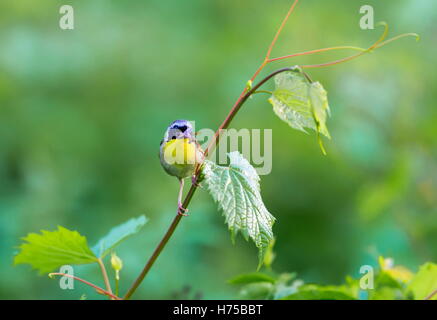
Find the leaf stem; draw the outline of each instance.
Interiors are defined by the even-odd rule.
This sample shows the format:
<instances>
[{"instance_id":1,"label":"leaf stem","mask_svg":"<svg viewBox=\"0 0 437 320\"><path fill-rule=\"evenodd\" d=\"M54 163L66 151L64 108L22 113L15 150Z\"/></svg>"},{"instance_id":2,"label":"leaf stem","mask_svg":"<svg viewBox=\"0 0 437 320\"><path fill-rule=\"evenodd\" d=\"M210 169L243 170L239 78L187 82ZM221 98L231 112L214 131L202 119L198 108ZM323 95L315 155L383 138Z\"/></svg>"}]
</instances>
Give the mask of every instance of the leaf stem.
<instances>
[{"instance_id":1,"label":"leaf stem","mask_svg":"<svg viewBox=\"0 0 437 320\"><path fill-rule=\"evenodd\" d=\"M271 91L265 90L259 90L257 91L252 93L252 95L256 94L263 93L271 95L272 93Z\"/></svg>"},{"instance_id":2,"label":"leaf stem","mask_svg":"<svg viewBox=\"0 0 437 320\"><path fill-rule=\"evenodd\" d=\"M69 274L61 273L49 273L48 277L59 276L64 276L81 282L93 288L100 293L104 294L113 299L114 300L122 300L121 298L102 288L94 284L83 279Z\"/></svg>"},{"instance_id":3,"label":"leaf stem","mask_svg":"<svg viewBox=\"0 0 437 320\"><path fill-rule=\"evenodd\" d=\"M112 291L108 276L105 266L101 258L97 258L99 259L97 261L100 267L104 281L105 285L107 291L112 294Z\"/></svg>"}]
</instances>

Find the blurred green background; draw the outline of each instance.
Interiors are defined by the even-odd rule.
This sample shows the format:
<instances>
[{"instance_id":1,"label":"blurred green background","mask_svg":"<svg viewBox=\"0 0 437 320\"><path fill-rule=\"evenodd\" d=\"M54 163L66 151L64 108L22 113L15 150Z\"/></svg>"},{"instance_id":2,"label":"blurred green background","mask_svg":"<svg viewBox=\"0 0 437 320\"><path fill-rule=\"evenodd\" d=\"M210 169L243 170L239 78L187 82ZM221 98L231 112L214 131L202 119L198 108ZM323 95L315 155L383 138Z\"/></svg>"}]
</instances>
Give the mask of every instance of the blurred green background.
<instances>
[{"instance_id":1,"label":"blurred green background","mask_svg":"<svg viewBox=\"0 0 437 320\"><path fill-rule=\"evenodd\" d=\"M217 128L260 61L291 1L243 0L126 1L106 0L54 1L9 0L0 4L0 299L78 299L84 292L92 299L97 294L79 283L74 290L60 290L57 283L23 265L13 267L12 261L22 236L42 229L53 230L58 224L79 231L93 244L112 227L143 213L151 219L142 232L120 246L117 252L124 262L121 287L123 293L135 278L174 216L178 182L161 169L157 156L159 143L168 124L177 117L195 120L198 128ZM273 128L273 171L262 179L262 192L267 208L278 218L273 230L277 236L275 268L278 272L295 271L305 281L326 284L340 283L347 273L357 277L361 264L375 265L377 256L383 254L414 270L423 262L437 260L437 210L437 77L435 64L437 53L437 2L433 0L337 1L301 0L274 49L274 56L337 45L369 46L383 29L364 31L359 28L359 6L370 3L375 9L375 21L388 21L391 36L406 32L418 32L422 39L417 44L412 37L403 39L346 64L310 71L311 77L322 82L329 93L332 116L328 122L333 140L324 142L329 155L322 157L314 134L306 135L291 129L273 114L265 96L259 94L248 102L232 124L236 128ZM174 297L187 286L191 287L189 297L199 294L204 298L234 298L237 290L225 282L237 274L254 271L257 264L256 247L240 238L233 247L223 218L207 193L199 189L190 208L191 215L183 221L135 297L150 299ZM297 64L324 62L351 54L346 51L299 58L270 65L263 72ZM63 31L58 27L59 9L62 4L72 4L75 10L75 31ZM76 275L102 283L97 265L76 268Z\"/></svg>"}]
</instances>

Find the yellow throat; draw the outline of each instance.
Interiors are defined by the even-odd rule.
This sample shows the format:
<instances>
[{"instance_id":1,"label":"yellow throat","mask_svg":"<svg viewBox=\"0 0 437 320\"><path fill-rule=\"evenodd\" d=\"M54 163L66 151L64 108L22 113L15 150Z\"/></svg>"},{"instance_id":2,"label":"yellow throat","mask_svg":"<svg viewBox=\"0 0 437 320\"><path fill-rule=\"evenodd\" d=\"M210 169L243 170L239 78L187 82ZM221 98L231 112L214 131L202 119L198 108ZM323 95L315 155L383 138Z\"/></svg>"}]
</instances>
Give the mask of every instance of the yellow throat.
<instances>
[{"instance_id":1,"label":"yellow throat","mask_svg":"<svg viewBox=\"0 0 437 320\"><path fill-rule=\"evenodd\" d=\"M194 164L196 163L196 150L195 143L190 141L187 137L183 139L172 139L165 143L163 150L164 160L169 164L175 164L179 165Z\"/></svg>"}]
</instances>

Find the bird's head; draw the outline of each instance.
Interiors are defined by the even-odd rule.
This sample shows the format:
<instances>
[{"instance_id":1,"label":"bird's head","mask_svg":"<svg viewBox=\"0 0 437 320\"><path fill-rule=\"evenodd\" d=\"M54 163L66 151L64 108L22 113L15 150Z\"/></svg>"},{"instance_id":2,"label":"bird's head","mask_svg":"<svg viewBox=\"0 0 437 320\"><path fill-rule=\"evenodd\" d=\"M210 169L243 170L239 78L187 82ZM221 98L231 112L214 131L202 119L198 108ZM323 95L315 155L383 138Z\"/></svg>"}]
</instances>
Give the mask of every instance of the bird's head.
<instances>
[{"instance_id":1,"label":"bird's head","mask_svg":"<svg viewBox=\"0 0 437 320\"><path fill-rule=\"evenodd\" d=\"M169 126L164 137L166 141L168 141L174 139L182 139L186 138L191 139L193 136L193 127L191 123L189 121L185 120L174 120Z\"/></svg>"}]
</instances>

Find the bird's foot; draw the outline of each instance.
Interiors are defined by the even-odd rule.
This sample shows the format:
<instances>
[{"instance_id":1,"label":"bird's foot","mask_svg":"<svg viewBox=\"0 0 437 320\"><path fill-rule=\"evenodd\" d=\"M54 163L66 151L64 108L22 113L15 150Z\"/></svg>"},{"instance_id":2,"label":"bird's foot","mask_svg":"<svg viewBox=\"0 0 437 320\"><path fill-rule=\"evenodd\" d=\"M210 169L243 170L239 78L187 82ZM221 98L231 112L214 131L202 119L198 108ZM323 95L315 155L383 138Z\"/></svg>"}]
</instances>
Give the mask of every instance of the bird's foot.
<instances>
[{"instance_id":1,"label":"bird's foot","mask_svg":"<svg viewBox=\"0 0 437 320\"><path fill-rule=\"evenodd\" d=\"M188 216L188 214L185 214L189 211L188 209L183 207L182 203L179 203L178 205L178 209L177 213L182 216Z\"/></svg>"},{"instance_id":2,"label":"bird's foot","mask_svg":"<svg viewBox=\"0 0 437 320\"><path fill-rule=\"evenodd\" d=\"M191 181L192 183L195 187L199 187L202 188L202 185L198 183L198 180L196 175L194 175L191 177Z\"/></svg>"}]
</instances>

